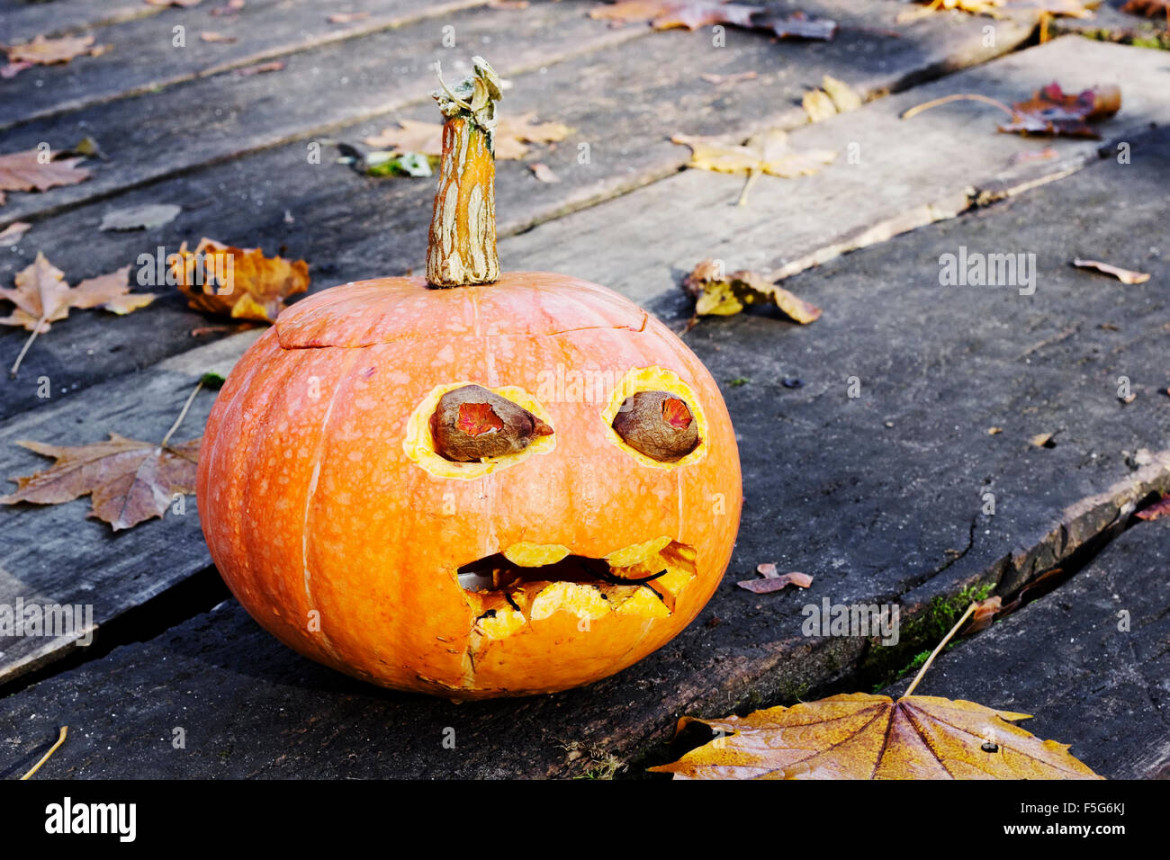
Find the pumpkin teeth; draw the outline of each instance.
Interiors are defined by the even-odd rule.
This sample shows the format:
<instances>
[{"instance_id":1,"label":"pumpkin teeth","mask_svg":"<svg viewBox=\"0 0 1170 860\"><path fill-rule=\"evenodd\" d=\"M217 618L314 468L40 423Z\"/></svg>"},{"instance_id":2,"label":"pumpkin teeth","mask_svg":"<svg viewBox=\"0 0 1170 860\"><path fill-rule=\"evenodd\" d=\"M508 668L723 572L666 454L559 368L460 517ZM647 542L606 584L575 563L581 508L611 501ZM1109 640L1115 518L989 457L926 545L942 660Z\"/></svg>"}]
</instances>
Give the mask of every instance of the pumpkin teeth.
<instances>
[{"instance_id":1,"label":"pumpkin teeth","mask_svg":"<svg viewBox=\"0 0 1170 860\"><path fill-rule=\"evenodd\" d=\"M562 544L539 544L523 542L509 546L505 551L460 567L455 574L477 616L472 634L477 644L514 635L528 624L541 622L559 612L570 612L582 620L602 618L612 613L660 619L672 615L677 597L696 574L695 549L664 536L622 548L600 559L574 555Z\"/></svg>"}]
</instances>

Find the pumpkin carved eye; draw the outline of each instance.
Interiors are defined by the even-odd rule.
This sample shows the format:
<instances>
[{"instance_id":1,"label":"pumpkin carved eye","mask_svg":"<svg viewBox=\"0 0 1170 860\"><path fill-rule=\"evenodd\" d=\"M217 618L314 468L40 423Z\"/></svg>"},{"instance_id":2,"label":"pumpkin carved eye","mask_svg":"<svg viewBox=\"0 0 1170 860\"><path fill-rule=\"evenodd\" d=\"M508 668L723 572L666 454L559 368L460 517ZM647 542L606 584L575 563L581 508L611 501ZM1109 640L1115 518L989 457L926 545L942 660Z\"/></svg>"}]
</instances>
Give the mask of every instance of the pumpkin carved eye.
<instances>
[{"instance_id":1,"label":"pumpkin carved eye","mask_svg":"<svg viewBox=\"0 0 1170 860\"><path fill-rule=\"evenodd\" d=\"M612 423L612 427L625 443L640 453L662 462L674 462L692 452L700 443L698 425L687 403L677 396L664 391L642 391L624 399Z\"/></svg>"},{"instance_id":2,"label":"pumpkin carved eye","mask_svg":"<svg viewBox=\"0 0 1170 860\"><path fill-rule=\"evenodd\" d=\"M430 424L435 452L447 460L458 462L481 462L485 459L520 453L536 438L553 434L553 430L547 423L515 403L479 385L467 385L445 393L440 399L430 419Z\"/></svg>"}]
</instances>

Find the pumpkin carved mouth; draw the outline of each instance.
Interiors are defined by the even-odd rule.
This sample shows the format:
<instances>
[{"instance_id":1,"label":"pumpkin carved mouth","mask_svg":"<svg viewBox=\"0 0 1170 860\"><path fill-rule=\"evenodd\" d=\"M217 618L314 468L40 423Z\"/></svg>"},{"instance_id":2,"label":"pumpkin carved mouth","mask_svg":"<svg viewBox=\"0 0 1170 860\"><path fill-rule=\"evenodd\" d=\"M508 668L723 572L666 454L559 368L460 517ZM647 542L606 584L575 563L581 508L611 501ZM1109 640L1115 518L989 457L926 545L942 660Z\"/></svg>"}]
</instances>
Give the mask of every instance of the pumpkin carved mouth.
<instances>
[{"instance_id":1,"label":"pumpkin carved mouth","mask_svg":"<svg viewBox=\"0 0 1170 860\"><path fill-rule=\"evenodd\" d=\"M665 536L626 547L600 558L573 554L568 548L558 544L514 544L502 552L460 566L455 575L477 613L476 632L489 639L504 638L530 623L538 623L558 612L572 612L584 624L612 613L660 619L672 615L677 597L696 574L696 554L694 548Z\"/></svg>"}]
</instances>

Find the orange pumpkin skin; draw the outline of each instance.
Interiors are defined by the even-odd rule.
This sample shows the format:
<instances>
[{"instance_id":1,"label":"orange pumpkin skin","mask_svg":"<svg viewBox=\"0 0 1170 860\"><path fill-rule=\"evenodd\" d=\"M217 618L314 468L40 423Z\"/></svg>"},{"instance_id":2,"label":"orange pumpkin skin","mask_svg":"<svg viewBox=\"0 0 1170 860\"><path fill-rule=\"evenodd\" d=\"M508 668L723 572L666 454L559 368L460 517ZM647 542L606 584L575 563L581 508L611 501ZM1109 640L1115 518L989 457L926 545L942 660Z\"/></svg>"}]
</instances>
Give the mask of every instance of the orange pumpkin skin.
<instances>
[{"instance_id":1,"label":"orange pumpkin skin","mask_svg":"<svg viewBox=\"0 0 1170 860\"><path fill-rule=\"evenodd\" d=\"M637 306L603 287L556 274L513 272L489 286L429 290L424 278L379 279L328 289L293 306L249 349L225 383L209 419L200 456L197 489L204 532L214 561L237 599L262 626L301 654L377 685L466 699L553 692L608 677L662 646L692 621L716 589L730 559L741 511L741 478L735 435L718 387L697 357L668 329ZM429 431L418 422L434 392L469 382L506 394L523 390L540 406L553 430L548 443L502 461L484 475L482 464L438 464L425 458ZM461 565L528 545L556 545L597 560L624 548L626 562L648 545L665 547L626 573L652 574L664 565L669 574L644 586L534 581L511 593L466 591L456 575ZM678 379L702 428L700 447L675 464L654 464L622 444L605 417L622 385L645 376Z\"/></svg>"}]
</instances>

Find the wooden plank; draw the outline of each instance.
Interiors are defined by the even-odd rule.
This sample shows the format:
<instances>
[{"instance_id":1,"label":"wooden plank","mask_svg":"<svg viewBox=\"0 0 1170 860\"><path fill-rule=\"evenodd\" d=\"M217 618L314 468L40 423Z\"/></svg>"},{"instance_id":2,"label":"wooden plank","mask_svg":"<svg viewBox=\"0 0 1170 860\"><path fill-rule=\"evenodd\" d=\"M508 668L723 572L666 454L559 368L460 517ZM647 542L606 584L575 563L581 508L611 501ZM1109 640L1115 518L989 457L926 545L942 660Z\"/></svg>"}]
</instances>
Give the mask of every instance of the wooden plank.
<instances>
[{"instance_id":1,"label":"wooden plank","mask_svg":"<svg viewBox=\"0 0 1170 860\"><path fill-rule=\"evenodd\" d=\"M678 275L709 255L725 260L729 269L771 270L777 277L790 276L847 252L927 224L952 217L984 199L997 199L1067 175L1098 159L1099 141L1027 138L995 133L1000 114L985 105L957 102L905 121L898 118L907 108L952 93L980 93L1005 102L1021 101L1056 77L1071 91L1107 82L1120 84L1124 105L1117 117L1101 125L1109 153L1150 126L1170 123L1170 90L1160 84L1165 66L1163 55L1069 36L957 74L791 134L794 149L830 149L840 153L836 162L815 177L796 180L760 178L746 207L733 206L743 184L742 177L690 170L633 194L540 227L508 243L507 250L529 268L561 271L610 286L665 314L678 313ZM679 200L686 200L690 210L707 216L673 220L665 230L663 215ZM1055 157L1012 161L1050 149ZM850 164L850 146L859 156Z\"/></svg>"},{"instance_id":2,"label":"wooden plank","mask_svg":"<svg viewBox=\"0 0 1170 860\"><path fill-rule=\"evenodd\" d=\"M306 751L335 741L343 753L376 726L395 726L385 748L421 750L397 759L355 757L352 774L437 775L564 774L582 770L560 745L575 742L628 758L667 736L679 712L723 713L743 705L792 700L818 685L908 660L934 633L921 619L969 584L1001 585L1005 595L1082 548L1154 490L1170 490L1170 452L1160 451L1170 427L1161 394L1166 301L1155 285L1170 274L1163 258L1148 258L1148 225L1167 215L1168 197L1149 191L1170 166L1165 133L1128 166L1102 163L978 217L957 219L837 260L805 278L804 292L827 311L814 326L798 328L758 314L700 324L688 337L717 380L751 379L724 390L738 432L745 479L745 516L729 575L701 619L665 649L614 679L559 696L446 710L444 705L366 690L309 665L255 631L232 606L150 643L128 647L74 673L79 695L57 678L8 698L13 713L47 713L41 699L25 707L23 696L76 703L50 713L91 727L107 692L131 699L153 691L142 717L97 730L101 741L62 761L91 775L139 772L234 775L316 773ZM37 586L48 574L32 565L30 546L68 546L79 561L35 557L44 568L86 564L90 593L131 599L131 589L102 580L105 560L133 555L140 534L77 536L85 505L79 501L25 520L29 529L0 529L0 559L16 587L0 599L10 604L25 591L70 603L78 579L60 576L62 592ZM802 603L825 598L839 602L902 602L901 642L887 654L864 638L804 638ZM135 433L137 404L124 384L83 391L67 412L65 403L21 417L0 428L1 473L27 472L32 458L9 445L16 421L22 436L84 442L71 422L91 400L120 402L117 429ZM962 245L983 251L1035 253L1042 278L1033 297L1003 288L939 288L939 258ZM203 568L207 556L191 519L178 517L138 527L167 534L166 549L122 561L142 579L165 558L164 578ZM203 705L199 747L178 761L151 747L161 726L193 701ZM734 587L764 561L815 576L811 591L757 597ZM1067 265L1077 255L1139 261L1152 275L1151 286L1122 287ZM429 721L445 718L469 741L467 757L436 759L427 742ZM336 690L349 697L344 741L319 734L337 703ZM187 389L176 382L172 391L149 390L150 408L171 415ZM253 716L287 711L288 735L258 732ZM253 744L228 765L214 753L246 732ZM1117 400L1117 377L1127 375L1139 397L1129 406ZM1057 434L1053 449L1028 443L1040 431ZM205 367L187 357L186 384ZM985 514L987 491L996 494L996 513ZM848 396L855 375L860 397ZM525 749L520 760L501 751ZM190 660L205 667L194 678Z\"/></svg>"},{"instance_id":3,"label":"wooden plank","mask_svg":"<svg viewBox=\"0 0 1170 860\"><path fill-rule=\"evenodd\" d=\"M488 0L450 0L438 3L421 0L403 0L389 5L383 0L353 0L345 10L368 17L348 22L330 23L327 19L335 8L312 0L251 0L236 16L212 17L208 5L172 10L166 15L141 17L117 27L99 30L98 43L110 47L99 56L22 72L3 86L8 97L0 105L0 129L118 98L159 91L175 84L342 41L484 5ZM211 32L237 41L206 42L201 34Z\"/></svg>"},{"instance_id":4,"label":"wooden plank","mask_svg":"<svg viewBox=\"0 0 1170 860\"><path fill-rule=\"evenodd\" d=\"M26 0L7 0L0 7L0 44L14 44L26 42L38 35L53 37L83 33L92 29L156 15L165 8L133 0L55 0L51 2L30 2Z\"/></svg>"},{"instance_id":5,"label":"wooden plank","mask_svg":"<svg viewBox=\"0 0 1170 860\"><path fill-rule=\"evenodd\" d=\"M573 131L556 149L537 147L525 162L500 162L497 200L500 235L506 236L674 174L689 154L668 140L678 130L717 132L735 126L744 136L761 123L804 124L804 113L793 105L826 73L845 79L870 98L904 87L945 63L974 62L984 55L982 24L968 16L938 16L919 23L908 38L883 40L857 30L844 31L833 43L811 46L744 35L724 50L707 50L705 33L659 33L639 41L637 51L624 43L603 47L515 77L502 106L509 116L533 112L543 119L565 122ZM18 247L0 257L0 280L7 282L42 250L72 278L90 277L136 261L141 253L174 252L182 241L197 242L202 235L275 253L278 248L311 261L314 287L407 271L423 261L433 188L432 180L371 180L335 163L333 145L323 142L321 164L308 164L305 142L297 142L159 182L37 222ZM132 317L114 319L102 314L77 314L37 344L0 408L0 418L43 404L36 381L47 375L54 389L72 392L130 368L140 368L194 344L188 332L208 323L173 295ZM175 222L147 233L95 233L106 210L160 201L185 207ZM393 114L337 130L332 139L356 142L401 118L435 121L435 106L428 98ZM704 73L727 74L757 69L757 80L719 87L700 78ZM0 364L14 360L24 340L20 332L0 333ZM553 185L536 181L527 165L537 159L550 164L562 181ZM505 266L532 268L525 255L504 244ZM1005 50L1026 29L1002 31L996 50ZM588 163L579 162L582 145L590 147ZM951 183L964 188L970 179L957 175ZM956 161L950 167L961 175L965 165ZM136 336L147 326L153 337Z\"/></svg>"},{"instance_id":6,"label":"wooden plank","mask_svg":"<svg viewBox=\"0 0 1170 860\"><path fill-rule=\"evenodd\" d=\"M475 52L487 43L495 47L501 75L509 76L638 36L639 30L611 30L583 15L580 2L534 6L524 16L512 16L486 8L474 8L366 35L355 42L329 44L287 56L283 71L244 76L227 73L191 81L154 93L108 102L12 127L5 134L5 152L29 150L46 141L55 149L68 149L83 132L99 141L109 160L96 164L93 177L82 183L35 194L10 193L0 212L0 226L110 195L141 184L293 140L304 140L429 99L434 87L433 62L447 59L448 75L458 76L467 56L455 57L442 44L442 25L450 25Z\"/></svg>"}]
</instances>

